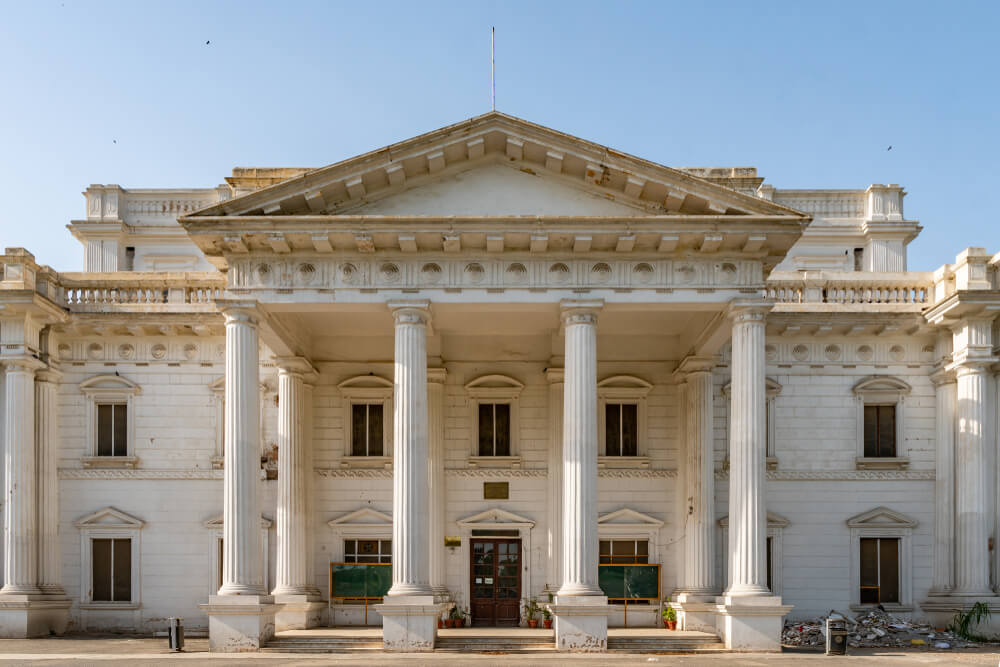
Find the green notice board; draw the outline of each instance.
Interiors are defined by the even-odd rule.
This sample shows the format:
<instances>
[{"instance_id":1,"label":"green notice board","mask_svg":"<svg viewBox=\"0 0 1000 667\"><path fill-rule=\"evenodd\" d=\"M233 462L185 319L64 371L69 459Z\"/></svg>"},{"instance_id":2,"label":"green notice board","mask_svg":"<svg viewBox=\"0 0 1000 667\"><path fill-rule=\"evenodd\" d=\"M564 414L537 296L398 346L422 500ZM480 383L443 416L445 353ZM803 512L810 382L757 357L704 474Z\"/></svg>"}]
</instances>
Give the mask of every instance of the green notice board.
<instances>
[{"instance_id":1,"label":"green notice board","mask_svg":"<svg viewBox=\"0 0 1000 667\"><path fill-rule=\"evenodd\" d=\"M607 597L611 599L641 599L658 600L660 596L659 584L660 580L659 565L599 565L599 586Z\"/></svg>"},{"instance_id":2,"label":"green notice board","mask_svg":"<svg viewBox=\"0 0 1000 667\"><path fill-rule=\"evenodd\" d=\"M388 592L392 582L392 566L388 564L358 563L331 563L331 597L338 598L380 598L385 596Z\"/></svg>"}]
</instances>

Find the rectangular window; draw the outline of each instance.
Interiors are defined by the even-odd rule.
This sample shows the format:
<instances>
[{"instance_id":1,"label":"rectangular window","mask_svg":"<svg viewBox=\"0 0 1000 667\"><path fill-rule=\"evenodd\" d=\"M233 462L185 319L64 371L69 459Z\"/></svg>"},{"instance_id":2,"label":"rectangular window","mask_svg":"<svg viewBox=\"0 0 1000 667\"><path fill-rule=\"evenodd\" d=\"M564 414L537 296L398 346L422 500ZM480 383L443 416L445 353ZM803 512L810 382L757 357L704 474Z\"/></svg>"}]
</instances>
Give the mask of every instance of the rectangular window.
<instances>
[{"instance_id":1,"label":"rectangular window","mask_svg":"<svg viewBox=\"0 0 1000 667\"><path fill-rule=\"evenodd\" d=\"M864 410L864 456L873 458L880 457L896 457L896 405L865 405Z\"/></svg>"},{"instance_id":2,"label":"rectangular window","mask_svg":"<svg viewBox=\"0 0 1000 667\"><path fill-rule=\"evenodd\" d=\"M344 557L344 562L349 563L392 563L392 540L345 540Z\"/></svg>"},{"instance_id":3,"label":"rectangular window","mask_svg":"<svg viewBox=\"0 0 1000 667\"><path fill-rule=\"evenodd\" d=\"M648 564L648 540L601 540L599 544L600 564Z\"/></svg>"},{"instance_id":4,"label":"rectangular window","mask_svg":"<svg viewBox=\"0 0 1000 667\"><path fill-rule=\"evenodd\" d=\"M608 403L605 407L605 447L607 456L638 456L638 404Z\"/></svg>"},{"instance_id":5,"label":"rectangular window","mask_svg":"<svg viewBox=\"0 0 1000 667\"><path fill-rule=\"evenodd\" d=\"M130 602L132 598L131 589L131 539L93 539L92 544L92 601Z\"/></svg>"},{"instance_id":6,"label":"rectangular window","mask_svg":"<svg viewBox=\"0 0 1000 667\"><path fill-rule=\"evenodd\" d=\"M127 404L97 404L98 415L97 434L97 456L127 456Z\"/></svg>"},{"instance_id":7,"label":"rectangular window","mask_svg":"<svg viewBox=\"0 0 1000 667\"><path fill-rule=\"evenodd\" d=\"M352 456L383 456L383 404L352 404Z\"/></svg>"},{"instance_id":8,"label":"rectangular window","mask_svg":"<svg viewBox=\"0 0 1000 667\"><path fill-rule=\"evenodd\" d=\"M502 403L480 403L478 407L478 456L511 456L510 419L510 404Z\"/></svg>"},{"instance_id":9,"label":"rectangular window","mask_svg":"<svg viewBox=\"0 0 1000 667\"><path fill-rule=\"evenodd\" d=\"M900 603L899 593L899 538L860 538L860 603L867 604Z\"/></svg>"}]
</instances>

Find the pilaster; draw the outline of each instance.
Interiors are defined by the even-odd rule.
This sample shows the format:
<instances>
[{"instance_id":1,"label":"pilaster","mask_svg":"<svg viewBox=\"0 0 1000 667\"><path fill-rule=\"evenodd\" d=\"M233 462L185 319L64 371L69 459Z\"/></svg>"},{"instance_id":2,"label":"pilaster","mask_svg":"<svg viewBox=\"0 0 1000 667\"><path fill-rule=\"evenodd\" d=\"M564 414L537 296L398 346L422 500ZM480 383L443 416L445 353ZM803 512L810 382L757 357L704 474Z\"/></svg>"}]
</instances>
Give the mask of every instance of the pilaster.
<instances>
[{"instance_id":1,"label":"pilaster","mask_svg":"<svg viewBox=\"0 0 1000 667\"><path fill-rule=\"evenodd\" d=\"M940 369L930 377L935 387L936 410L935 489L935 512L933 578L929 595L934 596L948 595L954 586L954 499L955 489L954 480L955 414L957 402L957 381L954 373Z\"/></svg>"},{"instance_id":2,"label":"pilaster","mask_svg":"<svg viewBox=\"0 0 1000 667\"><path fill-rule=\"evenodd\" d=\"M430 583L436 601L441 602L448 600L449 594L446 583L447 579L444 542L446 521L446 486L447 482L445 471L444 384L447 372L443 367L427 370L429 466L429 541Z\"/></svg>"},{"instance_id":3,"label":"pilaster","mask_svg":"<svg viewBox=\"0 0 1000 667\"><path fill-rule=\"evenodd\" d=\"M547 502L548 511L547 532L547 565L546 570L548 578L546 590L553 595L557 592L562 580L562 551L561 547L562 507L562 485L563 443L562 439L564 388L564 368L547 368L546 377L549 383L549 448Z\"/></svg>"}]
</instances>

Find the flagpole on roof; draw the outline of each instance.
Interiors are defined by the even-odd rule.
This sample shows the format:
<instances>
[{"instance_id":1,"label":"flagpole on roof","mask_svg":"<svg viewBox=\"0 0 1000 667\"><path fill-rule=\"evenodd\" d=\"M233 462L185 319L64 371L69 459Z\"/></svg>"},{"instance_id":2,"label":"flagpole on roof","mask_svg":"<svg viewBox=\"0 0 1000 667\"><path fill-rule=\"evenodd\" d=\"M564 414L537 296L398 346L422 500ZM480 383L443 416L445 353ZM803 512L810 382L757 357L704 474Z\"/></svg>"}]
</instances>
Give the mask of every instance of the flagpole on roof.
<instances>
[{"instance_id":1,"label":"flagpole on roof","mask_svg":"<svg viewBox=\"0 0 1000 667\"><path fill-rule=\"evenodd\" d=\"M492 110L496 111L495 96L495 27L491 27L491 94Z\"/></svg>"}]
</instances>

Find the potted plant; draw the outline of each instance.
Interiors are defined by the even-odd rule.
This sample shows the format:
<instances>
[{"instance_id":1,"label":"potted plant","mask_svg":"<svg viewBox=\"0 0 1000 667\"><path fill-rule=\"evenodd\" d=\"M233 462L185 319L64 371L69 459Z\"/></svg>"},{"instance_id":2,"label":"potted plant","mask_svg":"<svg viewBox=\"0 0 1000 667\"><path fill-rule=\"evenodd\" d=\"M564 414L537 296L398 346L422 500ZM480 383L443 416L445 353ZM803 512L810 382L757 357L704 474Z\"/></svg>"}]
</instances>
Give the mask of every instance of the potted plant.
<instances>
[{"instance_id":1,"label":"potted plant","mask_svg":"<svg viewBox=\"0 0 1000 667\"><path fill-rule=\"evenodd\" d=\"M446 623L446 627L453 628L461 627L461 622L464 621L464 615L461 609L457 604L451 610L449 616L450 616Z\"/></svg>"},{"instance_id":2,"label":"potted plant","mask_svg":"<svg viewBox=\"0 0 1000 667\"><path fill-rule=\"evenodd\" d=\"M529 628L534 629L538 627L538 621L536 617L540 609L538 604L536 598L531 598L526 608L526 615Z\"/></svg>"},{"instance_id":3,"label":"potted plant","mask_svg":"<svg viewBox=\"0 0 1000 667\"><path fill-rule=\"evenodd\" d=\"M543 620L543 624L545 629L552 629L552 614L550 608L546 606L542 608Z\"/></svg>"},{"instance_id":4,"label":"potted plant","mask_svg":"<svg viewBox=\"0 0 1000 667\"><path fill-rule=\"evenodd\" d=\"M676 616L676 611L669 603L669 597L665 600L666 604L661 612L665 627L669 630L675 630L677 621Z\"/></svg>"}]
</instances>

